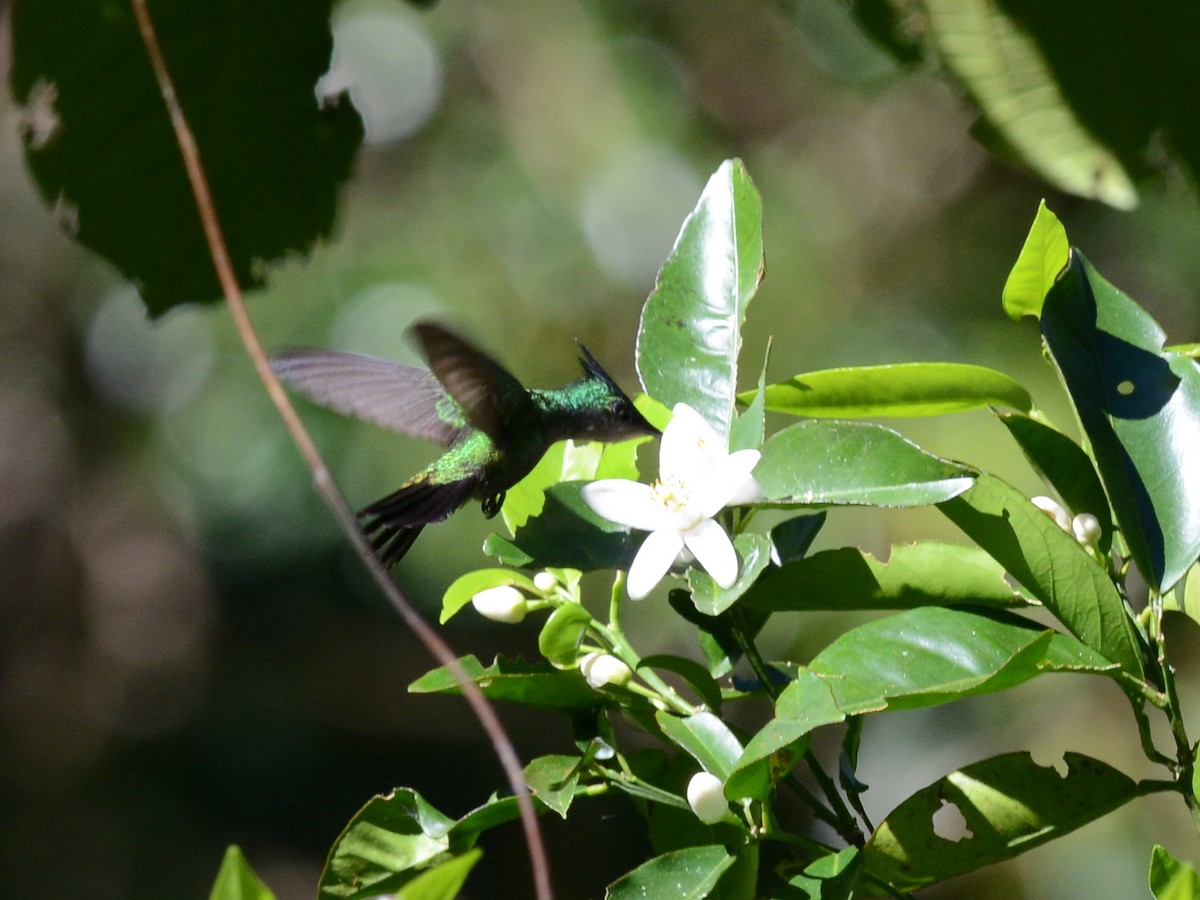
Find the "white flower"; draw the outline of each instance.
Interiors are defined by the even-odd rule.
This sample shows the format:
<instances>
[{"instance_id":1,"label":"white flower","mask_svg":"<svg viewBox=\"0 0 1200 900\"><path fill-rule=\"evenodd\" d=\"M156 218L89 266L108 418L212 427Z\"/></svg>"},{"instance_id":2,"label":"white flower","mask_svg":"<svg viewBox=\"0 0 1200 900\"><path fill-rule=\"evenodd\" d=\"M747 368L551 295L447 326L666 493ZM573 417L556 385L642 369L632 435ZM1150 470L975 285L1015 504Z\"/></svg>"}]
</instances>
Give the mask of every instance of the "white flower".
<instances>
[{"instance_id":1,"label":"white flower","mask_svg":"<svg viewBox=\"0 0 1200 900\"><path fill-rule=\"evenodd\" d=\"M629 569L628 596L636 600L647 596L686 549L722 588L731 588L738 576L738 558L727 533L712 519L723 507L762 500L761 490L750 474L762 455L756 450L744 450L729 454L726 444L693 408L678 403L661 439L659 479L651 486L627 480L601 480L584 486L581 497L599 516L649 533Z\"/></svg>"},{"instance_id":2,"label":"white flower","mask_svg":"<svg viewBox=\"0 0 1200 900\"><path fill-rule=\"evenodd\" d=\"M1102 529L1097 517L1089 513L1079 513L1071 520L1071 530L1078 543L1085 547L1096 547L1102 534Z\"/></svg>"},{"instance_id":3,"label":"white flower","mask_svg":"<svg viewBox=\"0 0 1200 900\"><path fill-rule=\"evenodd\" d=\"M523 620L527 611L527 602L523 594L512 585L500 585L477 592L472 599L472 604L481 615L494 621L512 624Z\"/></svg>"},{"instance_id":4,"label":"white flower","mask_svg":"<svg viewBox=\"0 0 1200 900\"><path fill-rule=\"evenodd\" d=\"M1055 500L1046 496L1036 496L1030 499L1033 504L1050 518L1064 531L1072 534L1072 526L1070 514Z\"/></svg>"},{"instance_id":5,"label":"white flower","mask_svg":"<svg viewBox=\"0 0 1200 900\"><path fill-rule=\"evenodd\" d=\"M724 795L724 787L720 779L710 773L702 771L694 775L689 782L686 791L687 800L692 810L699 819L706 824L714 824L724 818L728 812L728 804Z\"/></svg>"},{"instance_id":6,"label":"white flower","mask_svg":"<svg viewBox=\"0 0 1200 900\"><path fill-rule=\"evenodd\" d=\"M610 684L620 686L628 683L632 677L632 672L628 665L610 654L598 652L590 652L584 656L580 662L580 670L591 687L598 689Z\"/></svg>"}]
</instances>

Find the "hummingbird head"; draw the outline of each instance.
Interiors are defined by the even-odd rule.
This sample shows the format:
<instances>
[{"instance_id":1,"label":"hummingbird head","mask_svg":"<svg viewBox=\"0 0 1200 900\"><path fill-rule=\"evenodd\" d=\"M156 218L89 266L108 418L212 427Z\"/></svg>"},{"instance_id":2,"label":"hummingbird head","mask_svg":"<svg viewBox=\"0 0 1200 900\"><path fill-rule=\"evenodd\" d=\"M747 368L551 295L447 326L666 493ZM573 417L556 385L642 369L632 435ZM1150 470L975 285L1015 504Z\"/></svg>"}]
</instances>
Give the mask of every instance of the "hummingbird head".
<instances>
[{"instance_id":1,"label":"hummingbird head","mask_svg":"<svg viewBox=\"0 0 1200 900\"><path fill-rule=\"evenodd\" d=\"M603 441L616 441L644 435L657 436L661 433L636 408L633 402L604 370L586 347L580 343L582 354L580 360L586 376L574 385L578 393L573 416L579 439Z\"/></svg>"}]
</instances>

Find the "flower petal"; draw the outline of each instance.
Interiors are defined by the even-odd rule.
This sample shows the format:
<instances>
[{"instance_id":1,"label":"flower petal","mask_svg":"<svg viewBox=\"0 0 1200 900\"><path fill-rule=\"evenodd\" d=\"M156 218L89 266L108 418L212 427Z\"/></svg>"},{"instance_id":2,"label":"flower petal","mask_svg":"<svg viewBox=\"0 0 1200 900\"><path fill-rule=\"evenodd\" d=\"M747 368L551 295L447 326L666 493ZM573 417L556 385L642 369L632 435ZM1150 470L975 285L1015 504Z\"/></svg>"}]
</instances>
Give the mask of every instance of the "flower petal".
<instances>
[{"instance_id":1,"label":"flower petal","mask_svg":"<svg viewBox=\"0 0 1200 900\"><path fill-rule=\"evenodd\" d=\"M641 530L652 531L663 526L665 513L660 504L656 503L651 488L638 482L620 479L608 479L590 483L581 488L581 497L593 511L605 519Z\"/></svg>"},{"instance_id":2,"label":"flower petal","mask_svg":"<svg viewBox=\"0 0 1200 900\"><path fill-rule=\"evenodd\" d=\"M751 473L761 457L761 453L756 450L742 450L728 456L698 485L694 502L698 512L705 517L710 517L724 507L731 504L733 498L740 496L747 492L747 481L753 482Z\"/></svg>"},{"instance_id":3,"label":"flower petal","mask_svg":"<svg viewBox=\"0 0 1200 900\"><path fill-rule=\"evenodd\" d=\"M674 416L666 426L660 445L660 476L663 480L674 478L686 484L700 484L712 469L728 456L726 444L700 414L687 404L679 403L673 409Z\"/></svg>"},{"instance_id":4,"label":"flower petal","mask_svg":"<svg viewBox=\"0 0 1200 900\"><path fill-rule=\"evenodd\" d=\"M730 539L721 526L711 519L705 519L683 536L686 547L695 556L697 561L722 589L729 589L737 580L739 565L737 554Z\"/></svg>"},{"instance_id":5,"label":"flower petal","mask_svg":"<svg viewBox=\"0 0 1200 900\"><path fill-rule=\"evenodd\" d=\"M678 531L664 529L652 532L642 544L629 570L627 583L629 596L635 601L646 597L666 574L684 546L684 538Z\"/></svg>"}]
</instances>

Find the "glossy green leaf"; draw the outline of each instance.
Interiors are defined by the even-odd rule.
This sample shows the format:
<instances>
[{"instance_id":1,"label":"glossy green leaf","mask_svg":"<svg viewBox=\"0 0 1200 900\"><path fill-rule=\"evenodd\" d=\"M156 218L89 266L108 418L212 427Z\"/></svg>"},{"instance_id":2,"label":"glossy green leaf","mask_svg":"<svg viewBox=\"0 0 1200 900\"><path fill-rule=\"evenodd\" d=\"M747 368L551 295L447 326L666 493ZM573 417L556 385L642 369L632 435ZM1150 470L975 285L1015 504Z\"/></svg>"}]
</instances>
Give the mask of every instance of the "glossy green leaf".
<instances>
[{"instance_id":1,"label":"glossy green leaf","mask_svg":"<svg viewBox=\"0 0 1200 900\"><path fill-rule=\"evenodd\" d=\"M482 549L485 554L494 558L505 566L522 567L530 565L534 562L533 557L518 548L511 541L499 534L494 532L486 537L483 543Z\"/></svg>"},{"instance_id":2,"label":"glossy green leaf","mask_svg":"<svg viewBox=\"0 0 1200 900\"><path fill-rule=\"evenodd\" d=\"M512 796L497 797L493 795L486 803L470 811L455 822L448 833L451 852L460 853L474 846L482 832L519 819L520 811L516 798Z\"/></svg>"},{"instance_id":3,"label":"glossy green leaf","mask_svg":"<svg viewBox=\"0 0 1200 900\"><path fill-rule=\"evenodd\" d=\"M210 894L209 900L275 900L274 895L259 879L249 865L239 847L231 844L227 849L220 869Z\"/></svg>"},{"instance_id":4,"label":"glossy green leaf","mask_svg":"<svg viewBox=\"0 0 1200 900\"><path fill-rule=\"evenodd\" d=\"M1181 612L1200 624L1200 563L1192 567L1186 577L1176 584L1175 588L1163 597L1163 610Z\"/></svg>"},{"instance_id":5,"label":"glossy green leaf","mask_svg":"<svg viewBox=\"0 0 1200 900\"><path fill-rule=\"evenodd\" d=\"M746 408L736 416L731 426L729 438L729 448L731 452L743 449L757 449L762 445L765 435L766 376L770 353L770 343L768 343L768 350L759 378L756 390L738 395L737 399L739 403L745 404Z\"/></svg>"},{"instance_id":6,"label":"glossy green leaf","mask_svg":"<svg viewBox=\"0 0 1200 900\"><path fill-rule=\"evenodd\" d=\"M1099 200L1119 209L1131 209L1137 204L1137 194L1120 161L1083 126L1064 97L1054 75L1032 38L997 5L986 0L927 0L922 6L933 41L946 68L960 79L1007 146L1039 174L1064 191Z\"/></svg>"},{"instance_id":7,"label":"glossy green leaf","mask_svg":"<svg viewBox=\"0 0 1200 900\"><path fill-rule=\"evenodd\" d=\"M968 872L1012 857L1061 836L1120 807L1137 795L1137 786L1130 778L1100 761L1071 751L1063 755L1068 774L1062 775L1052 766L1038 766L1027 752L1004 754L957 770L908 798L889 814L863 849L866 871L902 890L910 890ZM969 832L957 840L938 835L933 817L945 804L957 807Z\"/></svg>"},{"instance_id":8,"label":"glossy green leaf","mask_svg":"<svg viewBox=\"0 0 1200 900\"><path fill-rule=\"evenodd\" d=\"M1030 417L1018 414L1001 414L999 418L1017 442L1035 470L1056 490L1072 513L1091 513L1100 522L1102 535L1098 545L1102 552L1107 553L1111 546L1113 524L1108 499L1090 458L1073 440L1050 426Z\"/></svg>"},{"instance_id":9,"label":"glossy green leaf","mask_svg":"<svg viewBox=\"0 0 1200 900\"><path fill-rule=\"evenodd\" d=\"M639 671L644 668L669 671L679 675L695 692L700 701L712 711L719 714L722 704L722 700L720 686L707 669L693 660L682 657L664 654L643 657L638 667Z\"/></svg>"},{"instance_id":10,"label":"glossy green leaf","mask_svg":"<svg viewBox=\"0 0 1200 900\"><path fill-rule=\"evenodd\" d=\"M644 391L669 407L682 401L697 410L723 438L728 436L733 418L742 327L747 305L757 289L764 267L761 228L761 199L740 160L725 161L709 181L697 205L686 220L643 310L637 342L637 368Z\"/></svg>"},{"instance_id":11,"label":"glossy green leaf","mask_svg":"<svg viewBox=\"0 0 1200 900\"><path fill-rule=\"evenodd\" d=\"M577 663L579 646L593 620L589 612L579 604L569 603L556 608L544 625L539 634L538 643L539 650L546 659L557 668L573 668Z\"/></svg>"},{"instance_id":12,"label":"glossy green leaf","mask_svg":"<svg viewBox=\"0 0 1200 900\"><path fill-rule=\"evenodd\" d=\"M900 507L927 505L951 498L968 489L973 482L973 471L928 453L890 429L870 423L823 420L801 421L776 433L763 445L762 458L753 474L770 502L788 505L868 505Z\"/></svg>"},{"instance_id":13,"label":"glossy green leaf","mask_svg":"<svg viewBox=\"0 0 1200 900\"><path fill-rule=\"evenodd\" d=\"M1047 297L1042 316L1042 332L1086 434L1123 535L1142 574L1154 589L1168 591L1200 555L1200 369L1193 360L1163 351L1164 332L1141 307L1103 279L1077 251L1069 267Z\"/></svg>"},{"instance_id":14,"label":"glossy green leaf","mask_svg":"<svg viewBox=\"0 0 1200 900\"><path fill-rule=\"evenodd\" d=\"M694 566L688 570L688 580L694 604L700 612L710 615L717 615L732 606L754 583L770 562L770 539L763 535L744 532L733 539L740 563L737 580L729 589L723 589L701 568Z\"/></svg>"},{"instance_id":15,"label":"glossy green leaf","mask_svg":"<svg viewBox=\"0 0 1200 900\"><path fill-rule=\"evenodd\" d=\"M606 900L645 900L649 898L671 898L675 900L699 900L708 896L724 872L734 864L735 858L721 845L708 845L683 849L663 854L648 861L611 884L605 894Z\"/></svg>"},{"instance_id":16,"label":"glossy green leaf","mask_svg":"<svg viewBox=\"0 0 1200 900\"><path fill-rule=\"evenodd\" d=\"M488 588L506 585L515 586L534 596L538 593L531 579L527 576L509 569L490 568L473 571L457 578L446 591L443 597L441 614L438 620L443 624L465 606L469 604L477 593Z\"/></svg>"},{"instance_id":17,"label":"glossy green leaf","mask_svg":"<svg viewBox=\"0 0 1200 900\"><path fill-rule=\"evenodd\" d=\"M1065 230L1058 218L1047 208L1045 200L1041 201L1031 229L1004 286L1002 300L1006 313L1015 320L1027 315L1040 316L1045 297L1059 275L1069 263L1070 247Z\"/></svg>"},{"instance_id":18,"label":"glossy green leaf","mask_svg":"<svg viewBox=\"0 0 1200 900\"><path fill-rule=\"evenodd\" d=\"M597 696L577 670L561 671L544 662L528 663L519 658L514 660L498 657L492 665L485 668L474 655L470 655L459 659L471 680L475 682L489 699L516 701L533 707L566 710L594 708L598 703ZM409 693L460 693L459 687L450 672L443 666L427 673L409 686Z\"/></svg>"},{"instance_id":19,"label":"glossy green leaf","mask_svg":"<svg viewBox=\"0 0 1200 900\"><path fill-rule=\"evenodd\" d=\"M1142 660L1134 629L1120 595L1103 568L1077 543L1021 493L996 477L984 474L969 492L939 505L940 510L1005 568L1011 576L1052 612L1078 638L1135 676L1142 675Z\"/></svg>"},{"instance_id":20,"label":"glossy green leaf","mask_svg":"<svg viewBox=\"0 0 1200 900\"><path fill-rule=\"evenodd\" d=\"M1200 900L1200 876L1190 864L1176 859L1162 845L1155 845L1152 851L1149 875L1149 887L1156 900Z\"/></svg>"},{"instance_id":21,"label":"glossy green leaf","mask_svg":"<svg viewBox=\"0 0 1200 900\"><path fill-rule=\"evenodd\" d=\"M968 605L1007 608L1026 606L1030 601L1008 585L1003 567L981 549L939 542L924 542L908 545L894 545L888 562L880 562L870 554L852 547L823 551L766 573L743 597L742 607L774 612L811 610L900 609L933 605Z\"/></svg>"},{"instance_id":22,"label":"glossy green leaf","mask_svg":"<svg viewBox=\"0 0 1200 900\"><path fill-rule=\"evenodd\" d=\"M546 755L535 759L526 766L524 772L529 789L537 799L565 819L569 808L579 786L579 757L564 755Z\"/></svg>"},{"instance_id":23,"label":"glossy green leaf","mask_svg":"<svg viewBox=\"0 0 1200 900\"><path fill-rule=\"evenodd\" d=\"M802 874L792 877L788 882L789 886L802 892L792 896L797 900L850 900L863 868L863 857L858 847L848 847L837 853L831 853L820 857L805 868Z\"/></svg>"},{"instance_id":24,"label":"glossy green leaf","mask_svg":"<svg viewBox=\"0 0 1200 900\"><path fill-rule=\"evenodd\" d=\"M423 868L449 849L447 834L454 822L431 806L419 794L409 789L398 789L387 794L376 796L358 811L331 848L319 885L319 899L363 900L396 890L414 876L414 870Z\"/></svg>"},{"instance_id":25,"label":"glossy green leaf","mask_svg":"<svg viewBox=\"0 0 1200 900\"><path fill-rule=\"evenodd\" d=\"M704 711L684 717L661 711L654 718L665 735L695 759L705 770L724 781L743 752L742 745L722 719L710 712Z\"/></svg>"},{"instance_id":26,"label":"glossy green leaf","mask_svg":"<svg viewBox=\"0 0 1200 900\"><path fill-rule=\"evenodd\" d=\"M726 783L726 796L737 797L749 796L762 799L766 785L761 765L786 750L793 758L807 750L809 734L819 726L842 722L847 716L836 704L831 690L825 679L807 669L801 669L795 680L788 684L776 700L773 717L748 742L742 755L735 764L731 776ZM791 766L779 767L786 770Z\"/></svg>"},{"instance_id":27,"label":"glossy green leaf","mask_svg":"<svg viewBox=\"0 0 1200 900\"><path fill-rule=\"evenodd\" d=\"M770 536L773 552L773 560L782 565L805 558L813 542L823 526L827 516L825 510L817 513L794 516L771 529Z\"/></svg>"},{"instance_id":28,"label":"glossy green leaf","mask_svg":"<svg viewBox=\"0 0 1200 900\"><path fill-rule=\"evenodd\" d=\"M460 856L455 857L424 871L406 884L391 896L396 900L453 900L457 897L471 870L482 857L482 850L473 850Z\"/></svg>"},{"instance_id":29,"label":"glossy green leaf","mask_svg":"<svg viewBox=\"0 0 1200 900\"><path fill-rule=\"evenodd\" d=\"M13 88L19 103L42 112L43 129L26 133L26 160L46 202L55 205L78 241L105 257L136 285L155 316L182 303L219 300L221 293L167 112L128 3L59 3L48 0L24 0L13 12ZM320 109L313 88L331 63L330 0L298 4L284 0L264 0L250 4L156 3L150 10L182 106L194 132L239 282L246 288L263 282L263 261L306 250L331 231L338 185L348 177L363 131L354 105L344 102Z\"/></svg>"},{"instance_id":30,"label":"glossy green leaf","mask_svg":"<svg viewBox=\"0 0 1200 900\"><path fill-rule=\"evenodd\" d=\"M567 567L585 571L600 569L628 569L643 538L641 534L632 534L623 526L608 521L594 513L581 498L582 482L568 482L551 486L545 493L545 503L542 511L516 532L511 544L532 563L542 567ZM508 542L492 542L489 546L494 550Z\"/></svg>"},{"instance_id":31,"label":"glossy green leaf","mask_svg":"<svg viewBox=\"0 0 1200 900\"><path fill-rule=\"evenodd\" d=\"M997 370L975 365L948 363L908 363L900 364L830 369L798 374L787 381L765 387L765 403L767 410L801 416L837 418L896 416L933 416L975 409L991 405L1002 405L1025 411L1031 409L1032 401L1027 391L1013 379ZM741 402L752 402L755 391L738 395Z\"/></svg>"}]
</instances>

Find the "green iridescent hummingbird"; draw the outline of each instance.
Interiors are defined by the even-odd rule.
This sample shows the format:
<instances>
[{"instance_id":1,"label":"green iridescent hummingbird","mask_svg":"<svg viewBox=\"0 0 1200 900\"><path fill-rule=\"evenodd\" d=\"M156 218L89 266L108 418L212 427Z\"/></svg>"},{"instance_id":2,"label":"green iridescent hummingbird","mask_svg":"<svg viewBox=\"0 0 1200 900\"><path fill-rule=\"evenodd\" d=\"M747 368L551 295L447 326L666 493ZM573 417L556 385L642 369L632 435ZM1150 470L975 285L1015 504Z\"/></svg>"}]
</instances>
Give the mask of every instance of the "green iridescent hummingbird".
<instances>
[{"instance_id":1,"label":"green iridescent hummingbird","mask_svg":"<svg viewBox=\"0 0 1200 900\"><path fill-rule=\"evenodd\" d=\"M581 343L584 377L558 389L528 389L489 356L441 326L425 322L412 328L429 370L366 355L326 350L288 350L272 356L271 365L282 380L320 405L414 437L436 441L448 448L445 453L391 494L359 511L365 531L383 562L391 567L403 558L425 525L443 521L470 499L480 500L486 517L498 514L507 490L527 475L553 443L564 439L614 441L658 433Z\"/></svg>"}]
</instances>

